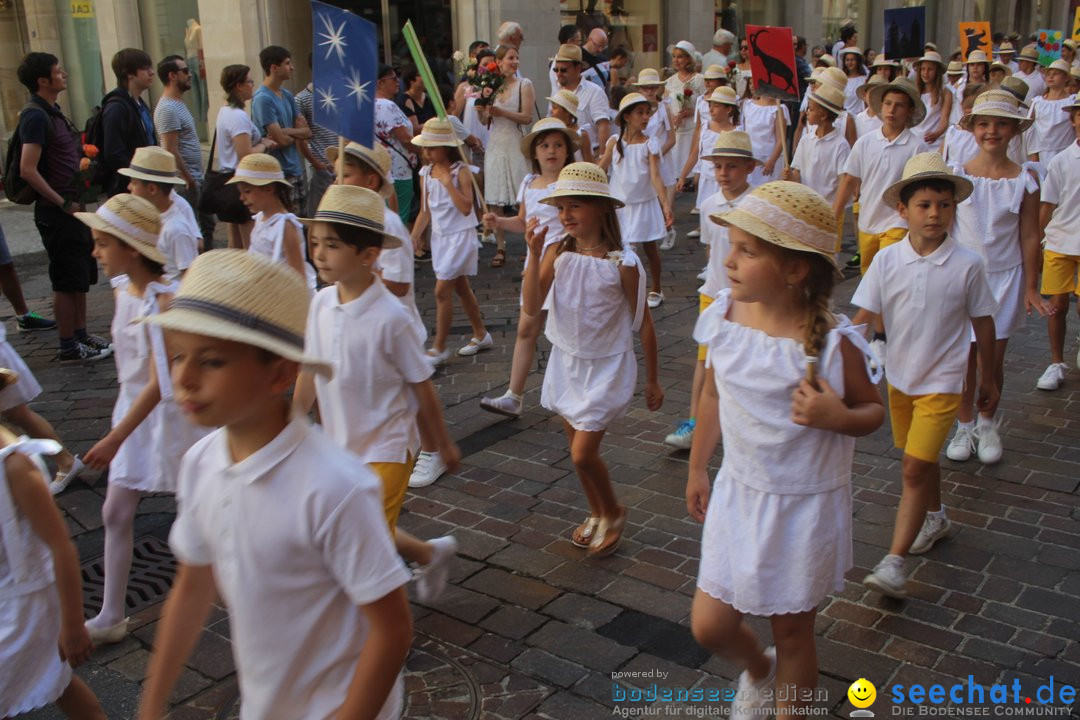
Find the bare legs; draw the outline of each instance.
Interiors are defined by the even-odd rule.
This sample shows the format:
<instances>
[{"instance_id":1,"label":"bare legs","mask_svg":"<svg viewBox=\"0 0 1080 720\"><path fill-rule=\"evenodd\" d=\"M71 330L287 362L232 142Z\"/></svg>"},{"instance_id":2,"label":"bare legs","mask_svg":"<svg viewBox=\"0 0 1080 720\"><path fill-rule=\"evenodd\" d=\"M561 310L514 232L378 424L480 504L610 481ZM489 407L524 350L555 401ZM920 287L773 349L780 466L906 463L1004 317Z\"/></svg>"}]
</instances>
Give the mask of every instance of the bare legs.
<instances>
[{"instance_id":1,"label":"bare legs","mask_svg":"<svg viewBox=\"0 0 1080 720\"><path fill-rule=\"evenodd\" d=\"M445 350L446 343L453 317L453 295L457 294L466 315L471 325L474 337L483 339L487 333L478 303L466 276L461 276L452 280L437 280L435 288L436 310L436 333L433 342L433 348L440 353Z\"/></svg>"},{"instance_id":2,"label":"bare legs","mask_svg":"<svg viewBox=\"0 0 1080 720\"><path fill-rule=\"evenodd\" d=\"M645 242L640 244L645 255L649 266L649 273L652 279L652 292L662 293L661 278L661 260L657 242L655 241Z\"/></svg>"},{"instance_id":3,"label":"bare legs","mask_svg":"<svg viewBox=\"0 0 1080 720\"><path fill-rule=\"evenodd\" d=\"M905 557L924 523L927 511L937 511L941 509L940 469L939 463L922 460L905 453L902 460L903 489L895 523L893 536L889 554Z\"/></svg>"},{"instance_id":4,"label":"bare legs","mask_svg":"<svg viewBox=\"0 0 1080 720\"><path fill-rule=\"evenodd\" d=\"M31 438L50 439L62 444L59 437L51 424L27 405L23 404L10 409L3 413L4 419L26 431ZM74 460L73 456L65 447L55 457L59 471L65 474L70 471Z\"/></svg>"}]
</instances>

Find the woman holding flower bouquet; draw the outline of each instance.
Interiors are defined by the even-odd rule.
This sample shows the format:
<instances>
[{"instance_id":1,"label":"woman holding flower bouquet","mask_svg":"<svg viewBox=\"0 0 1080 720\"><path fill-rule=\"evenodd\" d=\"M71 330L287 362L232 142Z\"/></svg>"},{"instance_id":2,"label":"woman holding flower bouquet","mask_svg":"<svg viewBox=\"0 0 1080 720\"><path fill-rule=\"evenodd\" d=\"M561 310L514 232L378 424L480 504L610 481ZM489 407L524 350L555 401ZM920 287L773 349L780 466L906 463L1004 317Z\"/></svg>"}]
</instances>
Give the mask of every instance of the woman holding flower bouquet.
<instances>
[{"instance_id":1,"label":"woman holding flower bouquet","mask_svg":"<svg viewBox=\"0 0 1080 720\"><path fill-rule=\"evenodd\" d=\"M685 165L693 143L694 119L694 110L697 100L705 91L703 76L697 73L694 56L695 48L689 41L682 40L675 44L671 52L676 73L667 79L665 85L665 96L675 117L675 145L671 152L674 167L681 168Z\"/></svg>"},{"instance_id":2,"label":"woman holding flower bouquet","mask_svg":"<svg viewBox=\"0 0 1080 720\"><path fill-rule=\"evenodd\" d=\"M484 163L484 194L486 203L506 215L516 203L517 190L530 169L520 151L520 143L527 125L531 122L535 96L531 80L516 76L520 62L517 49L503 44L496 50L494 61L478 65L476 77L471 79L471 84L479 88L479 96L475 103L479 119L490 128ZM505 238L502 232L496 230L497 251L490 266L499 268L506 263Z\"/></svg>"}]
</instances>

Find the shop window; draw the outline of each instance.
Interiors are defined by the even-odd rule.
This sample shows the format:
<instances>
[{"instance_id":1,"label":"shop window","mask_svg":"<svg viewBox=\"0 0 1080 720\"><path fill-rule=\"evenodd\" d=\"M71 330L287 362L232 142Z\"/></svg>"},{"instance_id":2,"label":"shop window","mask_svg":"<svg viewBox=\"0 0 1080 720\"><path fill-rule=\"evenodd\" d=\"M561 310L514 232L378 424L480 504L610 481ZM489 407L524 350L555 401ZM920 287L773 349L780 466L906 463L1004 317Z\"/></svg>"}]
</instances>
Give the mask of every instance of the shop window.
<instances>
[{"instance_id":1,"label":"shop window","mask_svg":"<svg viewBox=\"0 0 1080 720\"><path fill-rule=\"evenodd\" d=\"M141 24L143 31L143 48L156 63L169 55L178 55L184 58L190 70L191 87L182 97L192 114L200 140L207 141L207 121L209 101L209 87L204 60L202 34L198 11L198 0L138 0ZM162 92L163 87L158 79L150 90L152 105L156 103Z\"/></svg>"},{"instance_id":2,"label":"shop window","mask_svg":"<svg viewBox=\"0 0 1080 720\"><path fill-rule=\"evenodd\" d=\"M664 45L663 8L661 3L651 0L560 0L561 25L575 25L580 29L583 41L594 28L601 27L608 33L608 55L617 47L625 47L631 60L620 72L620 77L625 80L643 68L662 69L667 59Z\"/></svg>"}]
</instances>

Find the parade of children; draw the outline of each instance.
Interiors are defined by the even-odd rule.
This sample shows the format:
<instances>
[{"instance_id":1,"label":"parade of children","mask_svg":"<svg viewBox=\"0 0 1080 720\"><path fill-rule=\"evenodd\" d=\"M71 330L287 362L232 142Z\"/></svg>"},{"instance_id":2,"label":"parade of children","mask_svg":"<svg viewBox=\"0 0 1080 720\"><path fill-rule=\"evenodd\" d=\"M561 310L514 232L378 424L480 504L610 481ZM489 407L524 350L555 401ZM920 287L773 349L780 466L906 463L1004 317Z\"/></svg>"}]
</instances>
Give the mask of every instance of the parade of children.
<instances>
[{"instance_id":1,"label":"parade of children","mask_svg":"<svg viewBox=\"0 0 1080 720\"><path fill-rule=\"evenodd\" d=\"M257 94L242 57L222 57L211 25L172 57L159 98L142 50L127 48L108 61L120 84L93 113L55 55L29 51L15 73L30 99L12 119L0 207L0 286L17 319L0 337L0 720L134 718L561 720L638 715L767 717L907 715L922 683L968 682L965 693L1016 680L1047 714L1076 709L1063 691L1046 702L1037 683L1068 684L1079 670L1077 369L1080 365L1080 68L1073 41L1049 43L1061 4L1042 5L1027 38L1002 26L995 6L991 34L952 6L885 8L862 8L814 19L821 32L761 23L777 12L716 4L714 28L691 17L685 40L670 14L614 2L567 8L545 33L479 7L468 25L456 8L424 19L394 2L392 28L316 2L297 32L311 45L263 49L273 61ZM533 94L532 72L550 72L551 93ZM154 105L177 116L156 132ZM219 250L241 225L248 240ZM377 33L357 50L359 26Z\"/></svg>"}]
</instances>

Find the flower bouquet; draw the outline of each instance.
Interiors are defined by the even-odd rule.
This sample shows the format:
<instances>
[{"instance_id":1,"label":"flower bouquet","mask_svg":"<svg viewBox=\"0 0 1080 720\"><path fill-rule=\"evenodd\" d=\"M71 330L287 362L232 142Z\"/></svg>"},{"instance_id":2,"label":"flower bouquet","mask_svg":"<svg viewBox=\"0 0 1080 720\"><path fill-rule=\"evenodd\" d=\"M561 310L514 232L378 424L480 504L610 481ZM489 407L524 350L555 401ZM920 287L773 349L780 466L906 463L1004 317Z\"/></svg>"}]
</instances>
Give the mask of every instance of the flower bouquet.
<instances>
[{"instance_id":1,"label":"flower bouquet","mask_svg":"<svg viewBox=\"0 0 1080 720\"><path fill-rule=\"evenodd\" d=\"M474 59L469 62L465 75L466 81L472 89L471 96L475 97L475 105L479 107L492 105L496 95L507 80L499 70L497 64L491 60L480 63Z\"/></svg>"},{"instance_id":2,"label":"flower bouquet","mask_svg":"<svg viewBox=\"0 0 1080 720\"><path fill-rule=\"evenodd\" d=\"M77 194L73 201L81 205L85 205L98 202L103 188L93 182L98 166L99 149L94 144L83 144L82 148L83 156L80 160L75 179L75 183Z\"/></svg>"}]
</instances>

